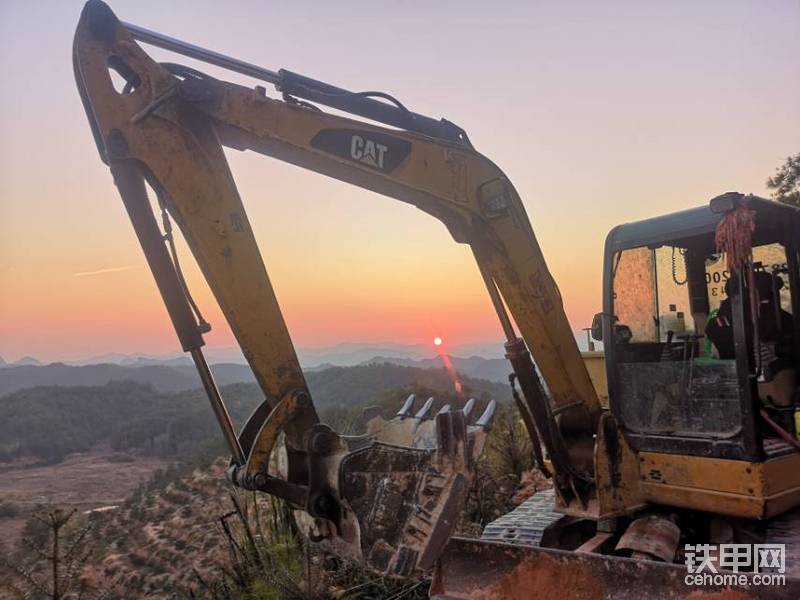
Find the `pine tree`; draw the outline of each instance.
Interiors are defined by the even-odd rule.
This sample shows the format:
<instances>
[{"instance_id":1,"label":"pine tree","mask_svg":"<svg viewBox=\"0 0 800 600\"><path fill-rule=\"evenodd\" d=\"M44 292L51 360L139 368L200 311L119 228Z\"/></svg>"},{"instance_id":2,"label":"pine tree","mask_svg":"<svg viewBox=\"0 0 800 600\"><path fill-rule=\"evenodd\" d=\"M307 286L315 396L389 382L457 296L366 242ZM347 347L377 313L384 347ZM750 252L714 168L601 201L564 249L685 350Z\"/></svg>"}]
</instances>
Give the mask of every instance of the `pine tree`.
<instances>
[{"instance_id":1,"label":"pine tree","mask_svg":"<svg viewBox=\"0 0 800 600\"><path fill-rule=\"evenodd\" d=\"M18 581L10 584L9 588L22 598L48 598L54 600L69 600L85 598L87 590L80 578L82 568L91 552L91 548L86 542L86 537L91 528L91 524L71 532L67 526L76 513L76 509L68 511L58 508L52 508L43 513L34 514L33 518L46 528L47 534L45 543L41 543L31 536L23 538L23 543L32 550L37 559L36 563L30 567L5 562L7 567L18 576ZM40 569L41 563L45 563L45 569Z\"/></svg>"}]
</instances>

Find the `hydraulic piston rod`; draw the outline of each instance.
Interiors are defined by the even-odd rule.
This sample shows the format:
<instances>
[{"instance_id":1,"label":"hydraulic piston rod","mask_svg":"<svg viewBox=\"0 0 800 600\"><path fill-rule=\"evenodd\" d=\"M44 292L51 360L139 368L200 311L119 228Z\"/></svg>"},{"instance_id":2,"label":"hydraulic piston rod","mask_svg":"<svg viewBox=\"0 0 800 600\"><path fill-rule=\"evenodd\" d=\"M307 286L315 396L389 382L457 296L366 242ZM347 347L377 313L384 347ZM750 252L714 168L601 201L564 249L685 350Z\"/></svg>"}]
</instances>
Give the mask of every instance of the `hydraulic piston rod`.
<instances>
[{"instance_id":1,"label":"hydraulic piston rod","mask_svg":"<svg viewBox=\"0 0 800 600\"><path fill-rule=\"evenodd\" d=\"M242 466L247 460L240 445L231 420L201 349L204 343L174 264L167 253L163 237L159 231L149 203L142 173L135 161L121 160L111 160L111 170L127 211L140 242L184 351L190 352L224 437L236 463ZM115 135L107 142L113 149ZM122 139L117 139L116 145L122 145Z\"/></svg>"},{"instance_id":2,"label":"hydraulic piston rod","mask_svg":"<svg viewBox=\"0 0 800 600\"><path fill-rule=\"evenodd\" d=\"M281 78L278 73L214 51L129 23L122 23L136 40L220 67L235 72L274 84L278 84Z\"/></svg>"},{"instance_id":3,"label":"hydraulic piston rod","mask_svg":"<svg viewBox=\"0 0 800 600\"><path fill-rule=\"evenodd\" d=\"M445 119L437 120L430 117L412 112L392 97L378 92L354 92L341 88L283 69L276 72L130 23L122 24L136 40L232 71L270 83L283 93L341 110L396 127L469 146L469 141L463 129ZM389 102L375 100L375 96L387 98Z\"/></svg>"}]
</instances>

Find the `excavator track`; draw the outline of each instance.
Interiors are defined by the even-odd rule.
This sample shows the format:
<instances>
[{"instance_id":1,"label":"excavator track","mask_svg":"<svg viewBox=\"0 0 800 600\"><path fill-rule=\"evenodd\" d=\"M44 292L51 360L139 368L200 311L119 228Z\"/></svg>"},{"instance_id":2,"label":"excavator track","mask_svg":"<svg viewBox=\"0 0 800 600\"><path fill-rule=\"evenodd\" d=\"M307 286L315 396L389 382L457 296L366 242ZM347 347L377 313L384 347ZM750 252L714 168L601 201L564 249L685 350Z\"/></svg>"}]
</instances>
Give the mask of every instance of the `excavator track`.
<instances>
[{"instance_id":1,"label":"excavator track","mask_svg":"<svg viewBox=\"0 0 800 600\"><path fill-rule=\"evenodd\" d=\"M485 528L481 536L481 540L504 543L518 546L539 547L544 533L548 526L562 518L565 515L554 511L555 501L554 491L551 489L538 492L525 501L512 511L489 523Z\"/></svg>"}]
</instances>

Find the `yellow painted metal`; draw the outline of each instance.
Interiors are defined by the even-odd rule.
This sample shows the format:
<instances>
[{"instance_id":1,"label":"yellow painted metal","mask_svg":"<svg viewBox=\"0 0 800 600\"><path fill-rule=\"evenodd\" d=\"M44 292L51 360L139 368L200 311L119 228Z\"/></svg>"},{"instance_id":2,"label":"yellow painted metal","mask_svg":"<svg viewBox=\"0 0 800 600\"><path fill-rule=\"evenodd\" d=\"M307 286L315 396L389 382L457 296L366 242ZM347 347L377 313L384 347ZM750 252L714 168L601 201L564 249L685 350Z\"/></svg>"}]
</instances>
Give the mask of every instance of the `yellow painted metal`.
<instances>
[{"instance_id":1,"label":"yellow painted metal","mask_svg":"<svg viewBox=\"0 0 800 600\"><path fill-rule=\"evenodd\" d=\"M643 452L639 454L642 495L650 502L746 518L770 518L800 503L800 452L770 459L760 463L683 455Z\"/></svg>"},{"instance_id":2,"label":"yellow painted metal","mask_svg":"<svg viewBox=\"0 0 800 600\"><path fill-rule=\"evenodd\" d=\"M519 196L500 169L485 157L471 149L407 132L394 131L271 99L244 87L228 83L219 83L217 100L200 108L216 121L223 144L267 154L410 203L441 220L457 241L470 244L495 281L550 390L555 406L563 406L579 400L595 418L599 410L598 400L574 339L557 287L549 271ZM395 171L385 173L319 150L310 143L319 132L328 129L352 129L390 135L411 143L411 153ZM509 205L507 214L493 217L482 200L488 189L505 195Z\"/></svg>"},{"instance_id":3,"label":"yellow painted metal","mask_svg":"<svg viewBox=\"0 0 800 600\"><path fill-rule=\"evenodd\" d=\"M746 494L748 489L752 490L749 495L753 495L757 491L761 492L763 488L762 473L763 463L752 463L744 461L662 453L642 452L639 456L642 481L647 483L664 484L726 492Z\"/></svg>"},{"instance_id":4,"label":"yellow painted metal","mask_svg":"<svg viewBox=\"0 0 800 600\"><path fill-rule=\"evenodd\" d=\"M208 119L175 99L171 91L177 80L146 55L119 24L111 30L113 39L92 33L89 22L82 19L77 30L74 47L76 72L90 104L91 116L102 140L117 140L114 144L106 142L105 157L107 161L134 161L140 166L178 224L259 383L272 404L292 392L308 392L296 354L244 209L216 134ZM138 85L132 93L123 96L114 89L108 69L111 59L136 74ZM318 420L310 404L301 417L287 429L287 442L296 447L302 446L302 432ZM158 101L171 95L172 101Z\"/></svg>"},{"instance_id":5,"label":"yellow painted metal","mask_svg":"<svg viewBox=\"0 0 800 600\"><path fill-rule=\"evenodd\" d=\"M246 467L246 475L253 476L259 473L268 474L271 457L279 436L305 408L308 403L308 397L303 394L289 394L280 400L270 413L262 425L257 435L247 458Z\"/></svg>"},{"instance_id":6,"label":"yellow painted metal","mask_svg":"<svg viewBox=\"0 0 800 600\"><path fill-rule=\"evenodd\" d=\"M789 509L800 504L800 452L788 455L774 458L766 461L763 465L764 491L767 497L766 515L769 517L780 514Z\"/></svg>"},{"instance_id":7,"label":"yellow painted metal","mask_svg":"<svg viewBox=\"0 0 800 600\"><path fill-rule=\"evenodd\" d=\"M603 409L608 409L609 405L609 395L604 352L581 352L581 355L593 386L597 395L599 402Z\"/></svg>"}]
</instances>

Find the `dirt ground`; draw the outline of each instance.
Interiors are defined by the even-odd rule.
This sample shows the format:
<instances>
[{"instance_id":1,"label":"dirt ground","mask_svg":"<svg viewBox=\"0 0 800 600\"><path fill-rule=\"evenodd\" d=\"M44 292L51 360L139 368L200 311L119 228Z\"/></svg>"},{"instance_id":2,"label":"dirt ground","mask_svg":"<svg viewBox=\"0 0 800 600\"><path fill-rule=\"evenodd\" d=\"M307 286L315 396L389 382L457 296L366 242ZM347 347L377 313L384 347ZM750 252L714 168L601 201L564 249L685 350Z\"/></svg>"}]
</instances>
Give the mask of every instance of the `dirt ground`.
<instances>
[{"instance_id":1,"label":"dirt ground","mask_svg":"<svg viewBox=\"0 0 800 600\"><path fill-rule=\"evenodd\" d=\"M95 450L90 452L72 454L61 463L50 465L38 465L23 461L0 463L0 501L13 503L20 508L20 517L0 519L0 545L11 547L17 543L25 522L33 510L39 505L55 504L85 510L119 504L142 482L148 479L157 469L166 467L170 462L162 459L137 457L131 462L112 462L108 459L114 454L109 450Z\"/></svg>"}]
</instances>

